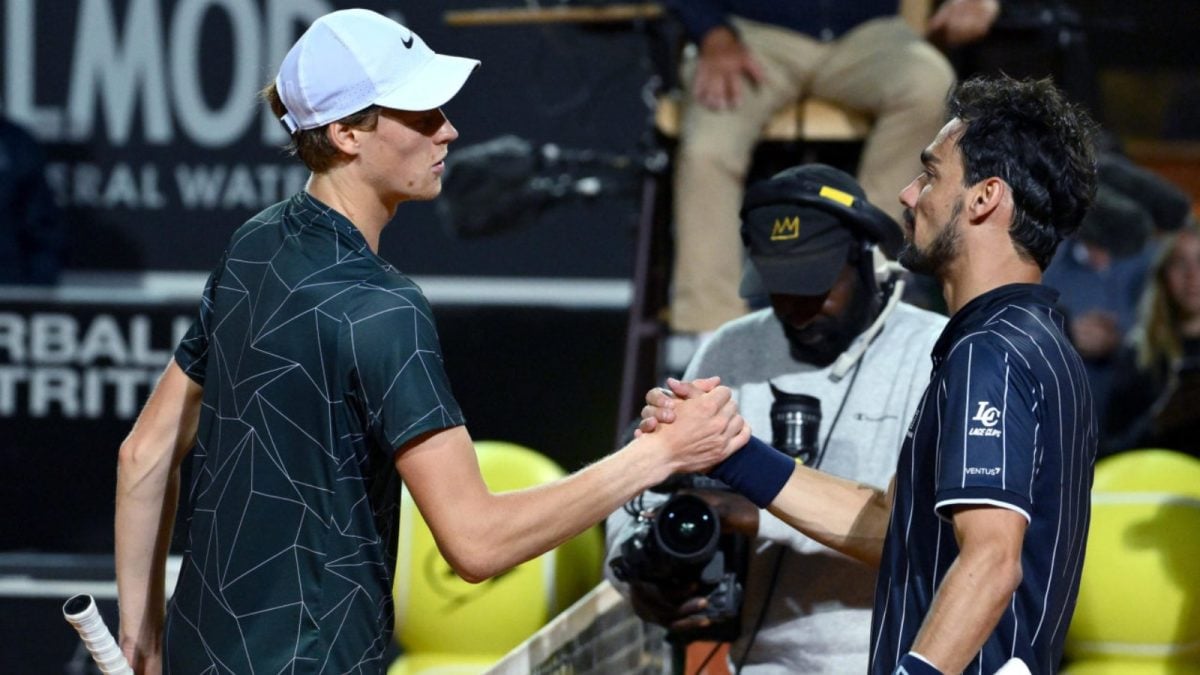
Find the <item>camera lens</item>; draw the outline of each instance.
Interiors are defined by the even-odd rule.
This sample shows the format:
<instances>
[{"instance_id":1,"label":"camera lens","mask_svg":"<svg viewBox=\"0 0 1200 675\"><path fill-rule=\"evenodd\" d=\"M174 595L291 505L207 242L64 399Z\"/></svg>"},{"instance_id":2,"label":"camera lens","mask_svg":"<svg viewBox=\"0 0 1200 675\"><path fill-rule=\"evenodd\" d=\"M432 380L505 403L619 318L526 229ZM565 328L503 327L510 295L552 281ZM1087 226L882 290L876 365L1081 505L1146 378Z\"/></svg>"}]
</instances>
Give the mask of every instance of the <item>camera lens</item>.
<instances>
[{"instance_id":1,"label":"camera lens","mask_svg":"<svg viewBox=\"0 0 1200 675\"><path fill-rule=\"evenodd\" d=\"M816 454L818 446L818 434L821 418L820 400L812 396L784 392L771 385L771 390L775 399L771 407L770 414L772 430L772 445L777 449L795 458L799 458L806 464L811 464Z\"/></svg>"},{"instance_id":2,"label":"camera lens","mask_svg":"<svg viewBox=\"0 0 1200 675\"><path fill-rule=\"evenodd\" d=\"M655 519L655 533L661 547L667 553L683 562L707 560L715 551L720 533L718 517L715 510L700 498L689 494L676 494L661 507Z\"/></svg>"}]
</instances>

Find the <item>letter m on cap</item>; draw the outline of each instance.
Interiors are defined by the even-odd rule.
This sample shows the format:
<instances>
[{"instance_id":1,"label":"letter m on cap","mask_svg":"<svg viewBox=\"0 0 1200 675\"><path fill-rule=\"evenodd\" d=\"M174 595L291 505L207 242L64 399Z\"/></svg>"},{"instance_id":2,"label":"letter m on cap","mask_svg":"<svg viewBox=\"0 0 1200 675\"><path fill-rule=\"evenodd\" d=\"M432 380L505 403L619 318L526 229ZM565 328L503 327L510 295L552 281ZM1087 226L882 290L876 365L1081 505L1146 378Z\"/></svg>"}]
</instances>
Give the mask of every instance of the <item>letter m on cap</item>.
<instances>
[{"instance_id":1,"label":"letter m on cap","mask_svg":"<svg viewBox=\"0 0 1200 675\"><path fill-rule=\"evenodd\" d=\"M799 237L799 216L789 218L777 219L773 223L770 240L777 241L795 239Z\"/></svg>"}]
</instances>

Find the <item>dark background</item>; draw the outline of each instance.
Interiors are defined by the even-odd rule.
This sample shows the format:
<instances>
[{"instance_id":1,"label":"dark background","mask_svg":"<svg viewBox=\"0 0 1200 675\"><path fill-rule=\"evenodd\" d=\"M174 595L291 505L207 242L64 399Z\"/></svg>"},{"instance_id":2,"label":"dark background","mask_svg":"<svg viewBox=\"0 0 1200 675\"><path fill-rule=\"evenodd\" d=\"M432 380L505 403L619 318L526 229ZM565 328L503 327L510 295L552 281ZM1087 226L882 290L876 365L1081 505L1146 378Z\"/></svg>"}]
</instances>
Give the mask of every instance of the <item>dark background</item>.
<instances>
[{"instance_id":1,"label":"dark background","mask_svg":"<svg viewBox=\"0 0 1200 675\"><path fill-rule=\"evenodd\" d=\"M645 148L649 110L641 91L653 73L646 61L647 36L634 24L475 27L451 28L442 21L445 10L504 5L495 3L367 1L300 3L332 9L355 6L396 13L438 52L475 57L484 63L445 111L462 135L450 151L512 133L539 145L552 142L566 149L602 148L610 154L639 156ZM570 471L613 449L625 316L623 309L560 308L434 304L448 372L474 437L515 441L547 453ZM219 257L230 233L259 209L242 207L185 208L170 187L177 166L295 168L299 162L262 138L265 121L256 116L243 135L217 147L192 141L182 130L179 109L171 108L174 139L168 146L146 138L143 109L137 104L126 139L106 132L106 108L96 103L94 134L77 139L48 116L17 120L43 141L49 165L98 167L108 182L119 165L153 168L164 204L142 207L81 202L68 181L64 195L70 227L67 272L207 271ZM602 196L548 203L538 219L490 237L463 241L446 229L431 203L405 204L382 237L381 254L409 275L473 277L486 285L488 277L629 279L638 202L636 165L624 174L606 173ZM69 419L52 410L48 417L10 416L0 419L0 550L110 553L116 450L132 421L109 415L96 419ZM142 39L123 34L131 13L150 6L139 0L36 2L10 0L0 14L0 36L6 36L18 4L32 17L35 63L12 61L20 56L8 42L0 52L0 72L33 71L35 106L60 112L68 106L70 78L80 59L80 16L99 7L109 14L122 50ZM233 96L254 96L254 91L231 91L236 56L229 14L217 2L204 14L198 72L207 105L217 109ZM18 302L0 299L0 310L27 316L39 311L67 312L85 323L96 314L154 314L161 334L169 317L194 312L193 299L131 307L96 303ZM169 59L179 2L164 0L153 4L160 16L160 40ZM279 0L233 0L241 9L253 9L264 27L274 6L290 7ZM263 53L255 88L270 79L280 58ZM305 22L296 21L288 44L304 30ZM0 97L9 114L20 112L8 97ZM170 64L164 66L168 87L172 87ZM130 97L145 95L134 85Z\"/></svg>"},{"instance_id":2,"label":"dark background","mask_svg":"<svg viewBox=\"0 0 1200 675\"><path fill-rule=\"evenodd\" d=\"M629 23L587 29L576 25L451 28L444 24L442 12L482 2L324 2L331 8L358 6L397 12L437 51L478 57L484 64L445 110L462 135L454 146L461 147L512 132L536 144L553 142L565 148L601 148L620 155L641 153L648 110L640 92L651 73L645 62L646 37ZM448 372L474 437L509 440L537 448L572 470L612 449L625 314L619 309L472 306L468 304L434 306ZM185 209L168 192L171 169L180 164L297 166L299 162L261 140L263 122L257 118L244 135L223 147L204 147L185 138L175 114L176 142L165 147L144 139L140 107L128 138L119 144L103 132L105 115L101 109L94 136L71 141L33 119L24 125L37 135L53 137L45 145L49 163L154 166L167 204L157 208L70 206L69 271L207 271L219 257L230 233L256 210L244 208ZM549 204L539 219L514 230L471 241L456 238L440 223L432 203L405 204L382 238L381 254L409 275L419 276L520 277L629 278L638 203L635 191L615 188L598 198ZM111 512L116 449L132 421L109 416L89 420L63 418L54 412L43 418L0 418L0 508L6 514L0 529L0 550L111 551ZM108 7L115 27L125 26L129 12L145 6L128 0L31 3L36 29L36 104L63 109L69 95L64 86L78 56L77 32L84 5ZM213 9L205 14L200 76L208 103L216 108L229 96L252 96L254 92L230 92L232 36L226 11ZM192 300L162 305L108 307L104 303L55 305L49 308L88 320L97 313L191 314ZM165 50L170 50L168 35L179 2L158 2ZM0 310L26 315L47 310L45 303L1 301ZM634 185L637 168L607 184ZM240 0L267 15L269 0ZM295 37L306 26L296 22Z\"/></svg>"},{"instance_id":3,"label":"dark background","mask_svg":"<svg viewBox=\"0 0 1200 675\"><path fill-rule=\"evenodd\" d=\"M446 11L522 4L498 0L451 0L446 2L328 1L297 4L330 9L355 5L398 14L437 50L480 58L484 65L445 110L460 132L457 149L511 133L534 142L638 156L646 149L649 108L643 89L655 74L674 75L647 57L671 52L673 32L663 41L656 23L570 24L452 27L443 21ZM270 120L257 115L242 135L216 146L199 143L180 131L179 110L172 106L175 134L167 145L145 138L140 103L136 105L127 139L104 133L105 111L97 112L94 133L85 138L66 138L49 119L15 107L11 96L0 98L5 111L45 141L50 163L74 167L84 162L99 167L109 179L114 165L155 168L167 204L154 207L82 205L67 196L72 227L68 268L88 270L207 270L219 256L228 234L258 208L227 206L184 208L169 190L174 170L181 165L254 168L263 165L295 169L297 163L261 137ZM384 256L412 275L440 275L628 278L636 197L628 190L550 208L531 226L482 240L463 241L444 230L431 203L405 205L381 243ZM1157 131L1182 135L1196 119L1179 120L1184 99L1195 87L1200 2L1196 0L1155 0L1133 3L1110 0L1078 0L1072 3L1086 37L1084 52L1096 69L1144 75L1146 80L1191 72L1171 93ZM131 10L157 6L164 57L169 58L178 3L173 0L89 0L45 2L6 0L0 28L6 31L16 5L31 12L35 64L12 64L24 55L0 49L5 75L31 67L35 77L33 103L52 110L65 107L79 54L80 16L86 7L106 7L122 49L139 40L121 33ZM1025 26L999 31L984 48L959 60L961 67L1047 75L1057 69L1055 45L1061 34L1051 23L1038 24L1038 16L1065 3L1009 0L1005 14L1022 17ZM256 61L256 87L270 79L281 54L268 54L269 44L252 54L235 51L229 14L215 2L203 16L195 71L208 106L217 108L232 98L243 100L254 92L232 89L231 75L248 59ZM1098 115L1120 122L1122 111L1115 108L1102 76L1094 85ZM230 0L240 7L253 9L264 27L271 9L291 5L280 0ZM166 89L179 90L166 64ZM291 33L298 36L305 24L297 19ZM544 4L607 4L594 1ZM1144 87L1145 98L1159 94Z\"/></svg>"},{"instance_id":4,"label":"dark background","mask_svg":"<svg viewBox=\"0 0 1200 675\"><path fill-rule=\"evenodd\" d=\"M271 41L266 27L279 12L312 12L357 5L396 14L438 51L481 58L483 65L445 110L462 135L450 153L506 134L572 149L642 158L655 142L649 123L655 78L673 76L666 64L679 36L668 22L454 27L445 24L446 11L516 5L505 0L455 0L444 2L231 0L210 3L198 26L181 23L177 0L4 1L0 6L4 86L0 104L44 142L49 163L69 172L81 165L93 166L109 181L120 166L155 170L164 202L148 206L84 203L69 181L64 196L71 230L68 272L207 271L219 256L230 232L258 209L239 205L186 208L170 188L174 170L183 167L295 169L298 163L262 136L272 121L257 114L240 135L216 145L195 140L182 131L182 109L171 106L172 140L166 144L147 136L142 106L148 84L127 81L134 112L125 135L109 133L108 103L94 103L91 134L72 133L62 113L71 99L74 74L89 65L80 45L107 31L120 53L157 42L162 48L165 89L182 90L175 73L195 74L207 107L214 109L255 92L234 89L233 75L250 58L257 88L271 77L282 54L267 53L299 36L307 22L297 19ZM513 440L541 450L572 470L614 447L625 316L621 309L474 306L470 303L435 306L448 369L475 437ZM1186 103L1198 86L1200 0L1030 2L1010 1L992 37L979 48L954 55L961 70L1005 70L1014 74L1059 75L1073 68L1062 45L1068 36L1089 69L1085 77L1069 83L1119 135L1130 131L1119 124L1138 99L1162 99L1157 115L1139 115L1143 128L1164 138L1185 137L1196 124L1196 107ZM488 237L466 240L451 234L432 203L405 204L381 240L382 255L416 277L458 276L486 283L492 277L631 279L640 169L636 160L622 174L602 173L606 190L597 198L553 201L531 222ZM107 417L87 421L17 416L0 419L0 491L6 516L0 532L0 550L110 551L110 509L115 451L131 420ZM251 14L262 31L253 51L238 51L228 7ZM0 302L0 312L68 311L84 317L112 307ZM180 34L199 35L191 72L174 63ZM14 92L20 72L32 77L33 117ZM852 169L853 146L824 158ZM81 15L107 16L112 29L81 25ZM22 54L12 37L28 30L33 56ZM1122 77L1144 83L1137 96L1123 96ZM158 26L155 35L126 35L127 25ZM191 299L170 306L174 314L191 314ZM98 64L105 77L122 69L117 62ZM785 163L798 148L781 148ZM1075 22L1061 20L1072 6ZM145 24L146 11L159 19Z\"/></svg>"},{"instance_id":5,"label":"dark background","mask_svg":"<svg viewBox=\"0 0 1200 675\"><path fill-rule=\"evenodd\" d=\"M109 133L111 101L94 103L92 134L72 133L63 112L72 97L73 74L89 65L80 45L106 30L80 25L82 15L107 16L115 51L130 54L135 45L161 44L166 90L180 90L173 74L193 72L211 110L254 91L235 90L234 75L250 58L256 88L271 78L282 54L267 53L299 36L307 22L298 17L272 39L267 27L279 12L320 12L360 5L398 16L440 52L477 57L484 63L445 111L462 134L450 153L509 133L539 145L628 156L634 160L623 173L575 166L576 173L600 175L606 190L600 197L549 202L538 217L489 237L457 238L439 218L434 203L405 204L381 240L382 255L416 277L465 276L486 285L491 277L631 279L639 163L657 141L650 128L652 94L660 79L673 79L669 62L680 33L668 22L451 27L445 21L446 11L516 6L506 0L454 0L447 2L229 0L208 5L199 26L182 24L176 0L4 1L0 6L4 87L0 104L44 142L48 161L69 172L86 163L110 180L120 166L154 170L164 202L149 206L85 203L68 181L63 195L71 230L68 272L207 271L219 256L230 232L258 209L234 204L187 208L170 188L178 167L218 167L229 172L264 166L295 171L298 163L263 135L271 120L256 114L240 135L215 146L185 134L181 108L170 107L173 136L168 144L148 137L141 102L148 84L126 81L135 104L126 135ZM515 441L540 449L571 470L613 449L626 317L621 309L474 306L470 303L435 306L448 370L475 436ZM1077 75L1081 58L1086 75L1067 83L1120 135L1134 98L1162 98L1158 116L1140 114L1140 125L1165 138L1186 136L1198 117L1186 101L1198 86L1200 0L1028 2L1011 1L988 42L953 55L961 73L1002 70L1019 75ZM0 419L0 505L7 515L0 529L0 550L107 551L111 549L110 509L116 449L131 421L108 416L96 419L27 418L19 414ZM250 13L261 30L255 51L238 51L228 8ZM83 318L114 307L0 302L0 312L67 311ZM13 79L23 72L32 78L33 108L52 113L22 119ZM192 71L176 68L174 47L182 34L199 35ZM191 298L172 303L114 311L191 314ZM821 149L824 160L853 169L854 146ZM770 168L782 168L800 149L785 146L759 155ZM1122 77L1145 83L1179 82L1123 97ZM10 39L19 27L30 31L33 62ZM125 34L130 25L159 27L156 36ZM121 70L120 62L100 65L105 74Z\"/></svg>"},{"instance_id":6,"label":"dark background","mask_svg":"<svg viewBox=\"0 0 1200 675\"><path fill-rule=\"evenodd\" d=\"M475 440L507 440L540 450L571 471L612 449L620 371L611 365L620 361L626 314L618 311L460 306L435 309L447 373ZM45 416L0 417L0 514L0 549L68 553L111 553L117 448L133 422L114 413L110 386L103 416L65 415L61 406L52 405ZM185 303L108 306L71 303L54 308L88 325L101 311L123 324L133 315L149 316L154 326L156 350L169 342L171 319L191 311ZM9 303L5 310L27 316L45 309L40 303ZM66 367L80 374L114 365L104 360L92 364ZM28 389L17 388L17 410L28 410ZM151 376L162 367L146 367Z\"/></svg>"},{"instance_id":7,"label":"dark background","mask_svg":"<svg viewBox=\"0 0 1200 675\"><path fill-rule=\"evenodd\" d=\"M640 93L651 73L645 62L647 38L634 24L462 27L446 26L443 13L455 9L506 5L494 2L396 2L363 0L318 3L331 9L355 6L396 13L437 51L481 59L483 65L444 111L462 134L454 146L458 148L514 133L537 144L552 142L567 148L602 148L611 153L639 153L649 110ZM72 199L69 268L116 270L208 270L217 259L230 232L259 208L233 207L183 208L171 193L174 168L187 165L296 168L298 162L261 137L269 120L257 115L242 136L218 146L200 144L181 131L179 109L172 107L175 135L167 146L145 138L141 105L137 106L130 135L122 140L104 132L105 111L98 111L96 134L77 141L52 130L46 118L17 119L45 141L50 163L95 164L107 172L120 162L137 170L149 164L156 170L158 191L167 199L165 206L133 208L121 203L99 207ZM382 254L408 274L580 277L626 277L629 273L634 195L607 195L585 204L565 204L547 211L534 226L481 241L458 241L439 224L432 203L405 204L381 242ZM36 49L36 105L63 109L79 52L80 15L90 2L33 2ZM253 97L254 91L232 91L234 69L249 58L259 58L257 88L272 78L282 54L247 54L236 49L229 14L217 4L205 14L197 72L208 107L218 109L232 97ZM105 0L121 47L128 48L130 38L121 33L131 10L145 7L130 0ZM169 59L175 18L180 2L158 1L163 49ZM260 13L260 36L265 40L268 10L281 0L233 0ZM166 64L166 88L176 90L171 66ZM294 38L306 25L299 20L292 23ZM23 114L9 105L9 114ZM144 94L134 87L131 96Z\"/></svg>"},{"instance_id":8,"label":"dark background","mask_svg":"<svg viewBox=\"0 0 1200 675\"><path fill-rule=\"evenodd\" d=\"M242 100L272 77L282 51L306 25L296 20L286 40L257 40L253 52L236 52L225 5L252 12L260 26L274 13L309 8L316 14L350 5L397 13L437 51L482 59L483 66L444 110L462 135L450 152L510 133L540 144L630 156L635 160L622 176L606 174L601 197L554 202L529 224L485 238L465 240L452 235L429 203L406 204L381 239L381 255L414 277L465 276L485 284L493 277L631 279L632 273L638 163L651 141L647 84L674 76L664 65L678 33L663 24L450 27L443 20L447 10L525 5L521 0L389 1L229 0L210 4L196 30L201 37L189 76L200 83L205 105L216 109L236 96ZM172 72L178 0L0 0L0 108L42 140L71 224L67 272L206 272L219 257L230 232L259 208L234 204L185 208L170 186L178 167L236 171L295 169L298 163L262 137L271 121L257 115L239 136L215 145L198 142L181 131L181 110L171 106L172 139L165 144L146 137L138 87L122 94L137 100L126 138L106 133L107 113L98 108L91 132L74 135L60 113L71 99L72 72L89 65L78 46L103 30L79 24L84 11L110 16L121 49L158 42L163 47L164 92L180 90ZM571 471L613 449L626 321L622 308L519 306L433 303L448 373L475 438L513 441L541 450ZM1089 71L1069 85L1120 138L1153 143L1200 140L1200 0L1076 0L1078 23L1066 27L1054 15L1067 3L1005 0L1009 21L982 46L953 55L962 74L978 70L1060 75L1080 66L1062 48L1065 27ZM0 578L111 579L112 517L116 451L132 420L108 414L93 419L69 418L56 411L37 419L19 411L0 418ZM58 613L62 598L0 597L0 636L14 648L0 662L4 672L54 672L45 664L64 661L77 643ZM86 322L99 313L154 316L156 344L165 349L171 318L194 311L193 297L119 305L101 295L87 303L0 294L0 312L28 317L37 312L62 312ZM155 172L164 203L136 206L78 198L72 173L89 166L107 183L120 168ZM121 33L133 12L157 13L159 31L152 35ZM234 89L231 78L248 59L257 71L251 87ZM852 166L854 148L840 147L824 160ZM34 105L22 107L18 94L25 73ZM120 63L98 63L106 78L120 72ZM24 35L32 46L32 55L21 54L15 40ZM784 147L773 157L795 157L799 148ZM1195 159L1179 175L1199 175ZM71 555L29 557L18 551ZM0 351L0 366L15 365Z\"/></svg>"}]
</instances>

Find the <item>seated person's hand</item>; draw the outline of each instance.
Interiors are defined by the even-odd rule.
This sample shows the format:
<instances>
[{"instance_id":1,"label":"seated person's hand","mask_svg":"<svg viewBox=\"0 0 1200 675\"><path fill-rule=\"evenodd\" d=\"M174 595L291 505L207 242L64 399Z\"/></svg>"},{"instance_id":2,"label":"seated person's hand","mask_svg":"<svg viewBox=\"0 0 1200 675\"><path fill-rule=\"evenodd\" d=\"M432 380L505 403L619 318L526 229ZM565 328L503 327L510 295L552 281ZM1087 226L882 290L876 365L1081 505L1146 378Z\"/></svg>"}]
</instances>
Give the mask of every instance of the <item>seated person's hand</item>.
<instances>
[{"instance_id":1,"label":"seated person's hand","mask_svg":"<svg viewBox=\"0 0 1200 675\"><path fill-rule=\"evenodd\" d=\"M952 48L971 43L985 36L1001 11L998 0L950 0L942 5L928 21L926 35L930 42L943 47Z\"/></svg>"},{"instance_id":2,"label":"seated person's hand","mask_svg":"<svg viewBox=\"0 0 1200 675\"><path fill-rule=\"evenodd\" d=\"M756 85L764 79L764 72L761 65L728 27L719 26L709 31L703 38L699 46L699 57L692 85L693 96L701 105L714 110L732 109L740 105L745 84Z\"/></svg>"}]
</instances>

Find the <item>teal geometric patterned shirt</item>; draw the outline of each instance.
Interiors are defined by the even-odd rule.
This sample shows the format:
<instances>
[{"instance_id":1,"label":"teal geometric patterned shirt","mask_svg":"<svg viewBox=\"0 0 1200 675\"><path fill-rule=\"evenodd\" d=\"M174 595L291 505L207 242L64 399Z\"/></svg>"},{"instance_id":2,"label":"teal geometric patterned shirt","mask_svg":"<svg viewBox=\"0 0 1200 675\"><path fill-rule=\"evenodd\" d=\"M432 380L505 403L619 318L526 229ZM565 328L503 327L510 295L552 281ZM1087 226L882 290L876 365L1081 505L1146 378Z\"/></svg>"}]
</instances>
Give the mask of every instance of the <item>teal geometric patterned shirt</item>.
<instances>
[{"instance_id":1,"label":"teal geometric patterned shirt","mask_svg":"<svg viewBox=\"0 0 1200 675\"><path fill-rule=\"evenodd\" d=\"M399 478L393 463L394 450L420 434L463 424L463 417L447 382L431 310L419 287L371 251L362 235L345 217L303 192L258 214L238 229L206 286L197 321L175 352L176 363L204 389L196 444L191 453L190 511L182 514L188 540L180 577L167 613L165 673L380 673L393 626L392 586L397 538Z\"/></svg>"}]
</instances>

